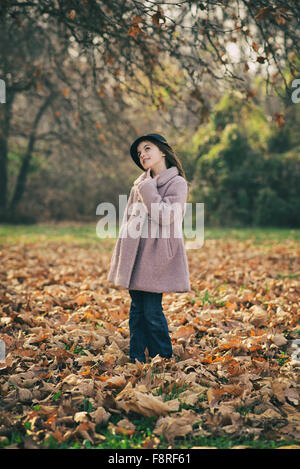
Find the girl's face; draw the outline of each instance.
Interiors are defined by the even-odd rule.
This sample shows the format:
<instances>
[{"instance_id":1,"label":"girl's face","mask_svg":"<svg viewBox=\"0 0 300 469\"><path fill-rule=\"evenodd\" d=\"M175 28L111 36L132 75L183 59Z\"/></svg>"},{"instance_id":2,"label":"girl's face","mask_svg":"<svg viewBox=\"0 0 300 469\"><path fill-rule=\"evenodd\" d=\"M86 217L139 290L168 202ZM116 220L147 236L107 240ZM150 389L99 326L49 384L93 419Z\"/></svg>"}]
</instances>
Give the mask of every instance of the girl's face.
<instances>
[{"instance_id":1,"label":"girl's face","mask_svg":"<svg viewBox=\"0 0 300 469\"><path fill-rule=\"evenodd\" d=\"M137 149L137 153L139 157L141 164L145 170L152 169L157 171L154 172L158 172L166 168L165 157L164 153L153 143L149 141L143 141L139 143Z\"/></svg>"}]
</instances>

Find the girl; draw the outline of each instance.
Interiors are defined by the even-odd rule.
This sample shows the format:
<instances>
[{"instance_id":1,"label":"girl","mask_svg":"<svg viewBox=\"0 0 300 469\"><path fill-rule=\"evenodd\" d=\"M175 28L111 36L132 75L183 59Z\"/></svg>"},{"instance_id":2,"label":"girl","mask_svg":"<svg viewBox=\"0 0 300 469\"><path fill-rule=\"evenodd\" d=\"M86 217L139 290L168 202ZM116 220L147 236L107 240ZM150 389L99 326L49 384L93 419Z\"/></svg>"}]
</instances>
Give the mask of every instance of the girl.
<instances>
[{"instance_id":1,"label":"girl","mask_svg":"<svg viewBox=\"0 0 300 469\"><path fill-rule=\"evenodd\" d=\"M112 257L108 280L129 289L131 304L129 315L130 343L130 360L145 362L145 351L147 347L150 358L158 355L168 358L172 357L172 347L166 319L163 313L162 296L164 292L185 292L190 290L189 272L182 231L182 221L185 211L185 205L188 195L188 185L180 161L164 137L158 134L147 134L135 140L130 149L132 159L144 172L134 182L125 211L118 238Z\"/></svg>"}]
</instances>

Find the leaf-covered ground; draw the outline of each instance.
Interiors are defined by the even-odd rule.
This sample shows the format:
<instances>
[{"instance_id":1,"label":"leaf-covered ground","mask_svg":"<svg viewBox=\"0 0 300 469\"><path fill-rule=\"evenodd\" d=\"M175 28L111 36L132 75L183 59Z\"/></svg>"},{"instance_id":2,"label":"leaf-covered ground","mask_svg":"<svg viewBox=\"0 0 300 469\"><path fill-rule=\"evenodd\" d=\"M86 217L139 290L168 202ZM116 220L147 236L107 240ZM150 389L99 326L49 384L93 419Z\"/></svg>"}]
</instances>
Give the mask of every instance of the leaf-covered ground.
<instances>
[{"instance_id":1,"label":"leaf-covered ground","mask_svg":"<svg viewBox=\"0 0 300 469\"><path fill-rule=\"evenodd\" d=\"M131 364L128 357L129 341L128 318L130 298L127 290L109 285L107 279L112 244L107 250L85 247L78 243L41 242L1 245L0 252L0 337L6 343L6 360L0 366L0 446L22 448L61 447L134 447L138 448L197 447L217 441L271 441L279 445L300 445L299 366L292 345L299 337L299 242L290 240L278 243L254 245L251 241L225 240L207 240L201 249L187 249L192 292L163 294L163 305L172 339L174 356L168 360L156 357L145 364Z\"/></svg>"}]
</instances>

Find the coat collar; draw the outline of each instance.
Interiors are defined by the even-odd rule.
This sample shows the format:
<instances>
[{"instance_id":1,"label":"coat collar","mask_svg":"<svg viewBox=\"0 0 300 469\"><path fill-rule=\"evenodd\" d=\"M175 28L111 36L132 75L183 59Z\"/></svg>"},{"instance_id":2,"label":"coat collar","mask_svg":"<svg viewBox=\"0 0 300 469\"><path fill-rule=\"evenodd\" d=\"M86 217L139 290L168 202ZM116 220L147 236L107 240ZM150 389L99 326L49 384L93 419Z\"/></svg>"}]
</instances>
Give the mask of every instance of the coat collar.
<instances>
[{"instance_id":1,"label":"coat collar","mask_svg":"<svg viewBox=\"0 0 300 469\"><path fill-rule=\"evenodd\" d=\"M158 187L163 185L165 184L172 178L179 174L178 168L176 166L172 166L172 167L166 169L162 171L159 175L156 180L157 184ZM134 181L134 185L138 184L139 183L146 178L146 172L144 172Z\"/></svg>"}]
</instances>

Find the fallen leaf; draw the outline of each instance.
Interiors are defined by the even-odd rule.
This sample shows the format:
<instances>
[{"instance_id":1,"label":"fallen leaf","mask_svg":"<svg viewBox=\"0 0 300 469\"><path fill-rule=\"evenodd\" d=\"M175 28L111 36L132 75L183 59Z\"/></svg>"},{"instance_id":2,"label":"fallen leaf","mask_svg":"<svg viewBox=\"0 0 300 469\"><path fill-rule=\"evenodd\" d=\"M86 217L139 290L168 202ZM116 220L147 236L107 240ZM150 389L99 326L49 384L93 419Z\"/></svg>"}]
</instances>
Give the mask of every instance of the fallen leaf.
<instances>
[{"instance_id":1,"label":"fallen leaf","mask_svg":"<svg viewBox=\"0 0 300 469\"><path fill-rule=\"evenodd\" d=\"M128 413L130 410L148 417L154 416L165 415L170 412L178 410L179 406L179 400L175 399L170 401L164 402L158 397L139 391L135 390L130 382L129 382L123 390L116 396L116 401L118 408L124 409Z\"/></svg>"},{"instance_id":2,"label":"fallen leaf","mask_svg":"<svg viewBox=\"0 0 300 469\"><path fill-rule=\"evenodd\" d=\"M111 415L111 413L107 412L104 408L100 406L94 411L89 414L92 420L95 421L96 424L99 424L106 423L109 419Z\"/></svg>"},{"instance_id":3,"label":"fallen leaf","mask_svg":"<svg viewBox=\"0 0 300 469\"><path fill-rule=\"evenodd\" d=\"M193 430L193 424L199 421L200 417L192 411L182 410L181 413L177 413L173 416L162 417L157 420L156 426L154 430L154 434L158 435L162 435L166 438L169 443L173 443L176 436L177 437L183 437L192 432Z\"/></svg>"},{"instance_id":4,"label":"fallen leaf","mask_svg":"<svg viewBox=\"0 0 300 469\"><path fill-rule=\"evenodd\" d=\"M132 436L135 432L135 425L131 423L127 418L120 420L117 425L110 423L108 427L113 433L118 433L122 435Z\"/></svg>"},{"instance_id":5,"label":"fallen leaf","mask_svg":"<svg viewBox=\"0 0 300 469\"><path fill-rule=\"evenodd\" d=\"M88 421L87 412L83 411L75 413L74 417L74 421L78 423L79 421L79 423Z\"/></svg>"}]
</instances>

